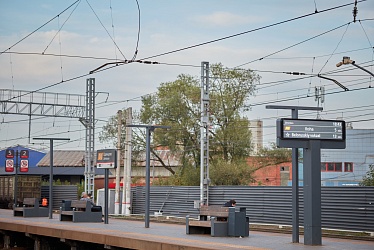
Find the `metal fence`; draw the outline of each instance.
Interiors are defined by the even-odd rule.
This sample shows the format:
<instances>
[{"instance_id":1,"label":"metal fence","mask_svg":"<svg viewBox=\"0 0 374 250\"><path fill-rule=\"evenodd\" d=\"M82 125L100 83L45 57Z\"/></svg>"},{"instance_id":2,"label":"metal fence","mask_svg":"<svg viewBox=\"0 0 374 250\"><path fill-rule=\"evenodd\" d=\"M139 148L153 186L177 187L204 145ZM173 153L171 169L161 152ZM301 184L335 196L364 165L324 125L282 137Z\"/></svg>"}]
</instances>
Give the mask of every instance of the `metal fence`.
<instances>
[{"instance_id":1,"label":"metal fence","mask_svg":"<svg viewBox=\"0 0 374 250\"><path fill-rule=\"evenodd\" d=\"M291 187L278 187L260 186L256 187L244 186L213 186L209 188L209 205L221 205L225 202L231 199L236 199L238 207L246 207L248 216L251 223L257 223L283 225L292 225L292 191ZM374 187L322 187L321 198L322 227L327 228L370 232L374 232ZM198 215L198 209L194 209L194 201L200 199L200 187L196 186L151 186L150 207L151 214L158 213L167 216L185 217L187 215ZM134 187L132 190L132 214L144 214L145 202L145 187ZM303 225L304 206L303 201L303 188L300 187L299 197L300 225Z\"/></svg>"},{"instance_id":2,"label":"metal fence","mask_svg":"<svg viewBox=\"0 0 374 250\"><path fill-rule=\"evenodd\" d=\"M59 210L59 209L62 205L62 200L74 200L78 199L78 187L75 185L55 185L57 186L53 186L53 210ZM49 198L49 186L41 186L41 198Z\"/></svg>"}]
</instances>

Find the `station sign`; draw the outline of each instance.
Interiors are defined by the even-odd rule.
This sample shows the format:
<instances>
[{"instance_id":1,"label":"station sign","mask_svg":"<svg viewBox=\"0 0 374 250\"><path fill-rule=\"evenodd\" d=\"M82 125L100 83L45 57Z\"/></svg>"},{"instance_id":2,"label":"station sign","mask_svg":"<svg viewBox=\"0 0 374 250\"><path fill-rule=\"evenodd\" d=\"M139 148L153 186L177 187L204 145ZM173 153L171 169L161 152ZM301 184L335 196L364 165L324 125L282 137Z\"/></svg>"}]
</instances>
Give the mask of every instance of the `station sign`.
<instances>
[{"instance_id":1,"label":"station sign","mask_svg":"<svg viewBox=\"0 0 374 250\"><path fill-rule=\"evenodd\" d=\"M20 158L23 159L28 159L29 157L29 151L27 150L20 150Z\"/></svg>"},{"instance_id":2,"label":"station sign","mask_svg":"<svg viewBox=\"0 0 374 250\"><path fill-rule=\"evenodd\" d=\"M9 159L10 158L14 158L15 157L14 150L12 149L6 149L5 153L5 157Z\"/></svg>"},{"instance_id":3,"label":"station sign","mask_svg":"<svg viewBox=\"0 0 374 250\"><path fill-rule=\"evenodd\" d=\"M98 168L107 169L111 169L116 168L117 156L117 151L114 149L105 149L103 150L97 150L97 156L96 167Z\"/></svg>"},{"instance_id":4,"label":"station sign","mask_svg":"<svg viewBox=\"0 0 374 250\"><path fill-rule=\"evenodd\" d=\"M318 140L345 141L346 134L345 127L345 121L339 120L322 120L300 119L293 119L283 118L277 120L277 137L284 140Z\"/></svg>"}]
</instances>

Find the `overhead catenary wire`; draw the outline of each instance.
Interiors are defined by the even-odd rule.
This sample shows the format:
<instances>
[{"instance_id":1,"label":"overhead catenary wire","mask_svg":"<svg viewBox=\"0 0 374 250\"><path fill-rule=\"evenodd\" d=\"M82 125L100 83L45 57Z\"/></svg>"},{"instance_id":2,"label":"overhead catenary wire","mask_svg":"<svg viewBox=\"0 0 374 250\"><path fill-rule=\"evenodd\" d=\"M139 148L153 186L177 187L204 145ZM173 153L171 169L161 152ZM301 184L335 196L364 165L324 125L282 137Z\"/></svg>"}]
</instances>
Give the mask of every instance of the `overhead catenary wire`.
<instances>
[{"instance_id":1,"label":"overhead catenary wire","mask_svg":"<svg viewBox=\"0 0 374 250\"><path fill-rule=\"evenodd\" d=\"M70 18L79 5L81 1L82 0L79 0L78 4L76 4L74 8L71 12L67 18L61 26L61 27L58 28L58 30L49 43L43 51L42 53L43 55L52 43L58 34L60 34L60 33L62 29L66 23ZM60 17L60 16L59 14L58 17L58 21ZM61 55L61 50L60 52L60 57Z\"/></svg>"},{"instance_id":2,"label":"overhead catenary wire","mask_svg":"<svg viewBox=\"0 0 374 250\"><path fill-rule=\"evenodd\" d=\"M205 42L185 47L180 49L174 50L143 58L140 60L145 60L165 55L197 47L220 41L239 36L250 33L256 31L276 26L282 24L300 19L322 13L348 6L352 5L354 3L347 3L349 4L345 4L321 10L316 13L315 12L303 15L293 18L267 25L257 28L238 33L220 38ZM357 2L364 2L368 0L366 0L361 0Z\"/></svg>"},{"instance_id":3,"label":"overhead catenary wire","mask_svg":"<svg viewBox=\"0 0 374 250\"><path fill-rule=\"evenodd\" d=\"M308 17L313 15L322 13L337 9L348 6L352 5L352 3L348 3L319 11L318 13L311 13L303 15L293 18L278 22L260 27L231 35L212 40L205 42L192 45L182 48L165 52L151 56L145 57L139 60L145 60L175 53L194 48L224 40L232 38L257 31L268 28L300 19ZM123 65L128 64L128 62L122 62L122 63L114 65L110 66L112 67L104 68L103 70L103 66L107 66L108 65L104 65L90 72L99 72ZM238 67L248 64L249 63L245 63L245 64L237 66ZM362 0L358 2L364 2L368 0L366 0ZM261 58L259 59L255 59L257 60L261 60ZM338 27L334 29L341 28L339 27ZM295 46L297 45L292 45Z\"/></svg>"},{"instance_id":4,"label":"overhead catenary wire","mask_svg":"<svg viewBox=\"0 0 374 250\"><path fill-rule=\"evenodd\" d=\"M141 13L139 4L138 0L135 0L137 5L138 13L138 23L137 40L136 45L133 57L132 56L132 61L134 61L136 59L138 52L140 38L141 22Z\"/></svg>"},{"instance_id":5,"label":"overhead catenary wire","mask_svg":"<svg viewBox=\"0 0 374 250\"><path fill-rule=\"evenodd\" d=\"M9 51L5 51L4 54L26 55L34 55L45 56L60 57L75 58L80 59L101 60L105 60L115 62L119 60L115 58L104 57L84 56L80 55L56 54L50 53L30 52ZM276 57L264 58L264 60L282 60L303 59L309 59L327 57L331 55L329 54L325 54L327 55L306 56L296 57ZM175 66L186 67L201 68L201 65L186 64L174 63L158 62L159 65ZM364 47L366 48L362 48L351 50L350 50L334 53L334 55L342 54L346 54L352 52L360 51L365 50L374 50L374 47Z\"/></svg>"},{"instance_id":6,"label":"overhead catenary wire","mask_svg":"<svg viewBox=\"0 0 374 250\"><path fill-rule=\"evenodd\" d=\"M290 19L273 24L265 26L245 32L239 33L232 36L228 36L220 39L213 40L206 43L210 43L213 41L218 41L229 38L234 37L238 35L242 35L251 32L276 25L295 20L299 19L303 17L306 17L314 13L311 13L306 15L295 18ZM120 64L116 64L106 68L100 69L94 72L91 71L89 74L85 74L83 75L72 79L74 79L80 78L88 75L94 73L98 73L115 67L120 66ZM50 85L35 91L31 91L30 94L47 88L55 86L64 82L70 81L71 79L69 79L69 80ZM346 5L342 5L323 10L318 13L320 13L324 12L343 7L347 6L352 4L344 4ZM157 55L155 56L147 57L137 61L138 62L142 62L142 60L145 60L151 58L159 56ZM192 48L197 46L188 46ZM368 0L361 0L362 2ZM172 53L177 52L176 50ZM86 0L88 4L89 4L87 0ZM130 62L126 62L126 64L128 63ZM165 52L168 53L170 52Z\"/></svg>"},{"instance_id":7,"label":"overhead catenary wire","mask_svg":"<svg viewBox=\"0 0 374 250\"><path fill-rule=\"evenodd\" d=\"M279 100L269 101L252 104L247 107L260 106L261 106L269 104L284 102L289 101L304 99L313 97L312 96L302 95L301 97L300 95L298 96L286 98ZM363 88L351 89L350 88L349 92L358 91L362 90L373 89L372 87L361 87ZM342 93L348 93L345 91L334 91L336 92L326 93L324 94L327 95Z\"/></svg>"},{"instance_id":8,"label":"overhead catenary wire","mask_svg":"<svg viewBox=\"0 0 374 250\"><path fill-rule=\"evenodd\" d=\"M114 42L115 40L115 32L113 18L112 4L112 0L109 1L110 7L111 19L112 27L112 31ZM117 55L117 51L116 47L114 47L114 51L116 60L118 60Z\"/></svg>"},{"instance_id":9,"label":"overhead catenary wire","mask_svg":"<svg viewBox=\"0 0 374 250\"><path fill-rule=\"evenodd\" d=\"M77 0L65 9L55 16L39 27L21 39L9 47L5 50L1 52L0 53L1 56L5 51L12 49L15 46L23 41L36 32L51 22L55 19L57 18L66 11L76 4L82 0Z\"/></svg>"},{"instance_id":10,"label":"overhead catenary wire","mask_svg":"<svg viewBox=\"0 0 374 250\"><path fill-rule=\"evenodd\" d=\"M199 67L200 67L200 66L199 65Z\"/></svg>"},{"instance_id":11,"label":"overhead catenary wire","mask_svg":"<svg viewBox=\"0 0 374 250\"><path fill-rule=\"evenodd\" d=\"M344 38L347 31L349 27L349 24L351 23L348 23L344 32L337 45L334 50L326 61L325 63L320 70L318 74L320 74L331 58L334 54L335 52L338 48L343 39Z\"/></svg>"},{"instance_id":12,"label":"overhead catenary wire","mask_svg":"<svg viewBox=\"0 0 374 250\"><path fill-rule=\"evenodd\" d=\"M115 41L106 28L95 11L92 7L88 0L86 0L87 3L94 14L106 32L111 39L113 43L124 58L126 60L127 60L125 56Z\"/></svg>"},{"instance_id":13,"label":"overhead catenary wire","mask_svg":"<svg viewBox=\"0 0 374 250\"><path fill-rule=\"evenodd\" d=\"M314 39L321 36L346 26L348 27L350 23L349 21L348 23L344 24L329 30L312 37L304 40L300 42L294 44L285 48L279 50L269 54L263 57L261 57L239 65L234 68L238 68L251 63L258 61L263 60L263 59L279 53L284 51L301 44Z\"/></svg>"}]
</instances>

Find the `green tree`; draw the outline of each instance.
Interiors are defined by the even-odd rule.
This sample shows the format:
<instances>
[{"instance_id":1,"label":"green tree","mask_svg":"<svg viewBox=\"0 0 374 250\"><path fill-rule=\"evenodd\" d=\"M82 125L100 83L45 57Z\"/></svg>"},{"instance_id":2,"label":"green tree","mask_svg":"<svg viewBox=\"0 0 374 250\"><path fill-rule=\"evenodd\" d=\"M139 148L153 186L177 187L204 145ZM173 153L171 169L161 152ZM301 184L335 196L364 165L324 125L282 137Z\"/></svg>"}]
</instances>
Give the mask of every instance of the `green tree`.
<instances>
[{"instance_id":1,"label":"green tree","mask_svg":"<svg viewBox=\"0 0 374 250\"><path fill-rule=\"evenodd\" d=\"M142 98L142 106L140 112L136 117L141 124L154 124L172 126L169 130L158 129L154 131L151 152L156 159L173 174L180 176L184 175L189 171L174 172L158 155L156 149L163 146L169 148L173 154L179 158L183 167L191 166L196 170L200 165L200 110L201 94L200 79L189 75L181 74L172 82L161 83L156 93ZM221 64L213 64L210 68L210 103L211 125L209 129L210 155L212 161L217 158L227 162L237 162L249 155L251 151L251 139L250 124L248 118L241 115L242 111L246 109L250 96L254 95L256 85L259 81L260 77L251 70L233 69L224 68ZM99 137L101 141L106 140L116 141L117 133L117 116L113 116L104 127ZM133 142L133 152L141 152L145 147L145 134L141 131L134 131Z\"/></svg>"},{"instance_id":2,"label":"green tree","mask_svg":"<svg viewBox=\"0 0 374 250\"><path fill-rule=\"evenodd\" d=\"M210 131L210 141L211 159L217 158L222 158L226 161L238 160L248 156L251 150L251 135L248 118L240 115L245 108L250 96L254 95L256 83L259 81L260 77L252 71L248 70L234 69L226 69L220 64L212 64L210 70L210 78L212 79L210 85L210 112L212 117ZM168 131L155 131L154 141L159 145L167 145L174 154L178 154L181 157L183 165L190 164L193 166L200 166L200 104L201 94L200 83L198 79L184 74L178 76L177 80L172 82L162 83L158 89L158 93L143 98L143 105L141 111L140 119L142 123L148 123L167 125L173 128Z\"/></svg>"},{"instance_id":3,"label":"green tree","mask_svg":"<svg viewBox=\"0 0 374 250\"><path fill-rule=\"evenodd\" d=\"M153 95L149 95L143 98L142 103L142 107L140 113L140 119L141 123L150 124L158 124L170 126L170 130L155 130L153 138L154 147L163 146L167 146L175 155L179 156L183 165L187 165L190 161L195 162L199 162L199 155L196 150L199 146L199 137L200 129L199 125L200 113L200 89L198 80L190 76L182 74L178 76L177 80L172 82L162 83L158 89L157 93Z\"/></svg>"},{"instance_id":4,"label":"green tree","mask_svg":"<svg viewBox=\"0 0 374 250\"><path fill-rule=\"evenodd\" d=\"M374 186L374 164L370 164L372 165L369 165L369 169L367 173L366 174L366 175L360 183L360 186Z\"/></svg>"},{"instance_id":5,"label":"green tree","mask_svg":"<svg viewBox=\"0 0 374 250\"><path fill-rule=\"evenodd\" d=\"M220 64L212 64L211 71L212 84L210 97L211 101L210 107L212 116L212 128L210 132L213 134L212 140L212 149L215 155L219 155L223 157L225 161L236 161L248 156L252 150L251 145L252 145L250 125L248 118L241 115L242 111L246 109L250 97L255 94L255 88L261 77L250 70L243 70L239 69L231 70L226 69Z\"/></svg>"}]
</instances>

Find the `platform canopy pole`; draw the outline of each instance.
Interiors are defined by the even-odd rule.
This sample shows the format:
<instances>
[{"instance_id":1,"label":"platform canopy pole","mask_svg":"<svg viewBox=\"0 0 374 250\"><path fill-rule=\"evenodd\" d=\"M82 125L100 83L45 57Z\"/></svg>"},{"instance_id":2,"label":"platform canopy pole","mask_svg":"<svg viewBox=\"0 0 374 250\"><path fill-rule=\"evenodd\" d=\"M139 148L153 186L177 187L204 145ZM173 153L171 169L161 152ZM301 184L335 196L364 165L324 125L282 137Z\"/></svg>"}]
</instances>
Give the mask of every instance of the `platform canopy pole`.
<instances>
[{"instance_id":1,"label":"platform canopy pole","mask_svg":"<svg viewBox=\"0 0 374 250\"><path fill-rule=\"evenodd\" d=\"M48 204L49 208L49 219L52 219L53 217L53 176L53 141L58 140L70 140L70 138L32 138L35 140L49 140L50 142L50 168L49 187L49 200Z\"/></svg>"},{"instance_id":2,"label":"platform canopy pole","mask_svg":"<svg viewBox=\"0 0 374 250\"><path fill-rule=\"evenodd\" d=\"M146 181L145 194L146 198L145 207L145 228L149 228L150 220L150 149L151 133L157 128L162 128L166 129L170 128L170 126L152 125L126 125L127 127L131 127L146 128Z\"/></svg>"}]
</instances>

